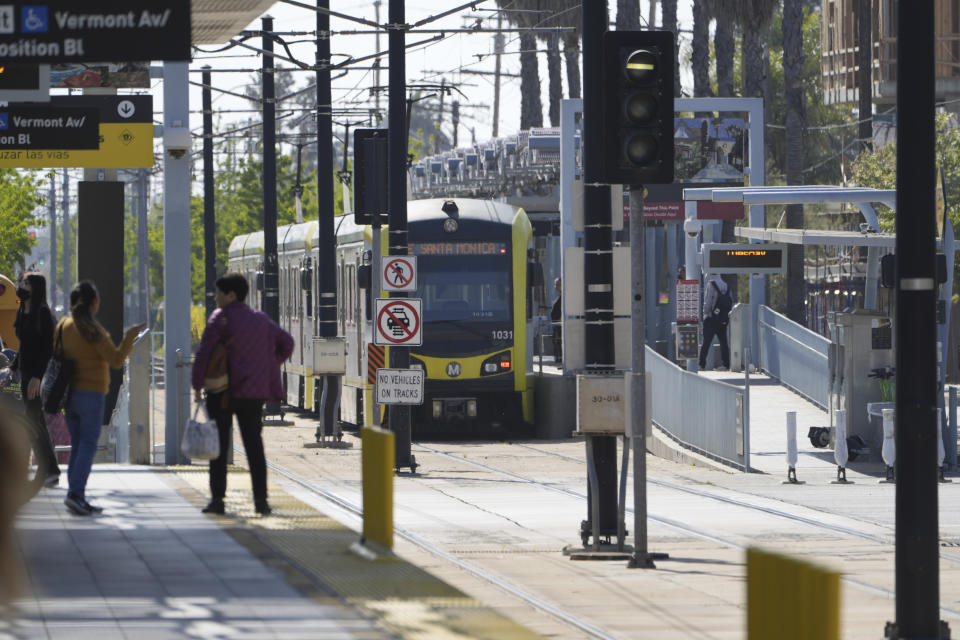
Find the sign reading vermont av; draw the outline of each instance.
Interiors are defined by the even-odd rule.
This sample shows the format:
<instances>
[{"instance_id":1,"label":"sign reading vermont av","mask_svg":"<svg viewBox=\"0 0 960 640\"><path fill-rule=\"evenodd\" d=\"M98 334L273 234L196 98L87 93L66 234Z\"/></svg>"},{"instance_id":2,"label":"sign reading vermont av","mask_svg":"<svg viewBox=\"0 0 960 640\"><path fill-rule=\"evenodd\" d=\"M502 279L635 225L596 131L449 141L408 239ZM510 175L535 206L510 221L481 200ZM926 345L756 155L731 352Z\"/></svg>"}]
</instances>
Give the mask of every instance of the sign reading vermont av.
<instances>
[{"instance_id":1,"label":"sign reading vermont av","mask_svg":"<svg viewBox=\"0 0 960 640\"><path fill-rule=\"evenodd\" d=\"M0 149L99 149L99 112L96 108L84 107L72 108L14 104L9 107L0 107Z\"/></svg>"},{"instance_id":2,"label":"sign reading vermont av","mask_svg":"<svg viewBox=\"0 0 960 640\"><path fill-rule=\"evenodd\" d=\"M424 372L420 369L378 369L376 373L377 404L400 404L419 405L423 404L424 390Z\"/></svg>"},{"instance_id":3,"label":"sign reading vermont av","mask_svg":"<svg viewBox=\"0 0 960 640\"><path fill-rule=\"evenodd\" d=\"M190 0L83 0L54 0L7 4L0 0L0 60L22 63L57 63L108 60L112 62L154 60L190 60Z\"/></svg>"}]
</instances>

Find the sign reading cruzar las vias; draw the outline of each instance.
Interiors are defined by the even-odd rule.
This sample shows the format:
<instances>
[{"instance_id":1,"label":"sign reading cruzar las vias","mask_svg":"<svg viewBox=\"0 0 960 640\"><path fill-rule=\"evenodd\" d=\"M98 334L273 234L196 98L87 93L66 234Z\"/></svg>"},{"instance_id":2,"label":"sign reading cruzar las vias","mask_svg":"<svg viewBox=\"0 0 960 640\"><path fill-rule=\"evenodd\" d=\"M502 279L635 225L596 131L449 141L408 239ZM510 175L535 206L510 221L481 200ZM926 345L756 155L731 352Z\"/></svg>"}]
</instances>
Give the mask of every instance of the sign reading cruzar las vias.
<instances>
[{"instance_id":1,"label":"sign reading cruzar las vias","mask_svg":"<svg viewBox=\"0 0 960 640\"><path fill-rule=\"evenodd\" d=\"M6 3L0 0L0 59L13 63L63 63L105 60L116 62L151 60L190 60L190 0L83 0L59 0Z\"/></svg>"}]
</instances>

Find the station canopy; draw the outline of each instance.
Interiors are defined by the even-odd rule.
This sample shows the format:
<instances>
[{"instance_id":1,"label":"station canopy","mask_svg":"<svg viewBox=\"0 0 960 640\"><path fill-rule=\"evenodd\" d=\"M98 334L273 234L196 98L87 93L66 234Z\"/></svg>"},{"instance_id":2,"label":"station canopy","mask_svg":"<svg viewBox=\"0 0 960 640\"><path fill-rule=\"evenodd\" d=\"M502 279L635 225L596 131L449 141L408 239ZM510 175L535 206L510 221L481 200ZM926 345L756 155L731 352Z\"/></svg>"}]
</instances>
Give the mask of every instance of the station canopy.
<instances>
[{"instance_id":1,"label":"station canopy","mask_svg":"<svg viewBox=\"0 0 960 640\"><path fill-rule=\"evenodd\" d=\"M198 45L224 44L238 34L273 5L276 0L192 0L191 5L192 35L192 44Z\"/></svg>"}]
</instances>

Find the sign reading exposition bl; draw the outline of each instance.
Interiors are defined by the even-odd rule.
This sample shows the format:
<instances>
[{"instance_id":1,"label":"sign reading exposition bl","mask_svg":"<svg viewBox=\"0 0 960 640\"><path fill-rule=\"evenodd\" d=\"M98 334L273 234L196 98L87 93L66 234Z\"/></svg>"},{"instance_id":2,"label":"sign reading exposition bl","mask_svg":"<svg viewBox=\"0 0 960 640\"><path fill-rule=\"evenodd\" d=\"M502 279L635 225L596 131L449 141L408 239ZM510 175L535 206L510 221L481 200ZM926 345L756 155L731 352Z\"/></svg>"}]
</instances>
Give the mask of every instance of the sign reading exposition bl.
<instances>
[{"instance_id":1,"label":"sign reading exposition bl","mask_svg":"<svg viewBox=\"0 0 960 640\"><path fill-rule=\"evenodd\" d=\"M12 63L63 63L108 60L113 62L153 60L190 60L191 17L189 0L82 0L58 0L18 2L11 3L0 0L0 59Z\"/></svg>"},{"instance_id":2,"label":"sign reading exposition bl","mask_svg":"<svg viewBox=\"0 0 960 640\"><path fill-rule=\"evenodd\" d=\"M15 145L0 144L0 168L149 168L154 166L153 147L153 120L152 95L84 95L80 96L54 96L46 105L11 105L9 109L0 108L0 140L5 136L2 128L3 112L7 113L8 128L14 126L13 114L18 113L20 108L29 106L36 113L47 113L48 124L75 121L79 114L89 114L82 126L87 127L93 122L97 132L90 149L71 145L69 136L79 135L67 128L60 129L60 137L52 140L46 135L43 142L31 136L29 145L18 138Z\"/></svg>"}]
</instances>

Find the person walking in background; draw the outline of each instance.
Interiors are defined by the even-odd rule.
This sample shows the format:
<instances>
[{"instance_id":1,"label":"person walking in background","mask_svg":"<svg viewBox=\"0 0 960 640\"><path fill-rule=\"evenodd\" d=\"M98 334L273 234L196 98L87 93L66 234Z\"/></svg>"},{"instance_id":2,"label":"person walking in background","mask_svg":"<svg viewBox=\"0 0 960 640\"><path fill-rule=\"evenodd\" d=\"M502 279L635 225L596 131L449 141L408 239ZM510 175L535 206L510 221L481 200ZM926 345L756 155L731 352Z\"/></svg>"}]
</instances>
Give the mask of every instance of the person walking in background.
<instances>
[{"instance_id":1,"label":"person walking in background","mask_svg":"<svg viewBox=\"0 0 960 640\"><path fill-rule=\"evenodd\" d=\"M14 323L15 333L20 342L20 348L11 369L20 372L22 397L28 421L33 429L32 438L46 486L51 487L58 485L60 472L43 411L40 390L41 381L52 353L54 325L53 316L47 304L45 276L38 273L26 273L19 284L16 292L20 302Z\"/></svg>"},{"instance_id":2,"label":"person walking in background","mask_svg":"<svg viewBox=\"0 0 960 640\"><path fill-rule=\"evenodd\" d=\"M74 286L70 294L70 317L62 318L54 332L54 343L59 338L62 342L65 358L74 362L74 368L65 408L65 415L71 439L71 451L68 470L69 489L64 503L72 513L84 516L102 512L101 508L90 504L86 499L85 490L96 452L104 417L105 400L110 382L109 368L120 369L131 351L135 338L146 322L128 328L120 345L115 347L107 331L96 319L100 304L99 293L92 282L83 281Z\"/></svg>"},{"instance_id":3,"label":"person walking in background","mask_svg":"<svg viewBox=\"0 0 960 640\"><path fill-rule=\"evenodd\" d=\"M206 400L208 415L217 422L220 442L220 456L209 463L210 502L202 511L206 513L225 514L224 500L227 486L227 459L231 444L232 418L236 415L250 471L255 511L262 516L272 513L267 498L266 464L262 438L263 408L265 401L284 401L280 366L293 353L293 337L263 313L250 308L245 302L249 289L246 279L240 273L227 273L216 281L215 299L218 308L209 316L195 359L192 372L192 384L197 402L202 402L205 383L209 378ZM226 380L220 371L212 374L218 356L217 351L226 352Z\"/></svg>"},{"instance_id":4,"label":"person walking in background","mask_svg":"<svg viewBox=\"0 0 960 640\"><path fill-rule=\"evenodd\" d=\"M552 327L552 337L554 357L556 363L562 362L562 281L558 276L555 280L556 297L552 305L550 314Z\"/></svg>"},{"instance_id":5,"label":"person walking in background","mask_svg":"<svg viewBox=\"0 0 960 640\"><path fill-rule=\"evenodd\" d=\"M702 371L706 366L706 357L715 335L719 341L723 368L729 371L730 363L730 356L727 337L727 327L732 303L728 286L718 274L709 274L704 282L703 311L703 341L699 357L699 367Z\"/></svg>"}]
</instances>

